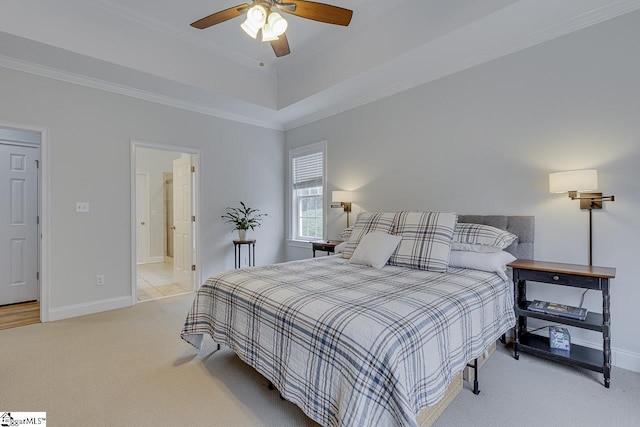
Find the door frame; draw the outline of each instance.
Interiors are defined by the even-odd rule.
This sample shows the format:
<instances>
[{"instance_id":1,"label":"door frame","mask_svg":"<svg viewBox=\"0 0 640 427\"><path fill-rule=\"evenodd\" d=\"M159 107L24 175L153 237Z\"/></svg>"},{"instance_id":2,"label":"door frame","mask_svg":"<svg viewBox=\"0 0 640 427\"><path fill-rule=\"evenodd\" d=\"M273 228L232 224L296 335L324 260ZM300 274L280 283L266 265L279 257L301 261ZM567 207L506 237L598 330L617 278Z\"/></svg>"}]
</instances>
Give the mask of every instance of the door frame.
<instances>
[{"instance_id":1,"label":"door frame","mask_svg":"<svg viewBox=\"0 0 640 427\"><path fill-rule=\"evenodd\" d=\"M0 120L0 127L18 130L36 132L40 134L40 140L39 151L40 162L38 174L38 203L39 227L38 232L41 236L38 240L38 249L39 257L38 264L39 278L40 318L41 322L48 322L50 311L50 297L49 293L50 283L50 270L51 262L50 239L50 213L51 209L50 202L50 149L49 128L41 126L21 123L11 122Z\"/></svg>"},{"instance_id":2,"label":"door frame","mask_svg":"<svg viewBox=\"0 0 640 427\"><path fill-rule=\"evenodd\" d=\"M195 226L195 231L192 235L192 242L196 252L194 260L196 267L195 273L192 277L192 290L197 291L200 286L202 275L201 253L200 242L201 194L200 153L200 149L191 147L164 144L132 139L130 142L131 158L130 167L130 178L131 184L130 188L131 204L130 212L131 218L131 305L137 305L137 260L136 247L137 241L136 222L136 155L137 148L145 148L177 152L189 154L193 156L193 166L195 166L194 186L193 193L196 199L194 216L196 217Z\"/></svg>"},{"instance_id":3,"label":"door frame","mask_svg":"<svg viewBox=\"0 0 640 427\"><path fill-rule=\"evenodd\" d=\"M150 181L149 173L145 172L136 172L136 192L137 190L137 183L138 175L145 176L146 184L144 190L144 196L145 210L146 214L143 219L147 225L150 225L149 213L150 207ZM138 236L136 233L136 265L139 263L148 263L150 258L150 231L149 227L145 227L145 238L146 238L144 251L145 259L141 260L137 260L137 240ZM136 194L136 202L134 206L137 208L138 199ZM136 227L138 219L136 214Z\"/></svg>"}]
</instances>

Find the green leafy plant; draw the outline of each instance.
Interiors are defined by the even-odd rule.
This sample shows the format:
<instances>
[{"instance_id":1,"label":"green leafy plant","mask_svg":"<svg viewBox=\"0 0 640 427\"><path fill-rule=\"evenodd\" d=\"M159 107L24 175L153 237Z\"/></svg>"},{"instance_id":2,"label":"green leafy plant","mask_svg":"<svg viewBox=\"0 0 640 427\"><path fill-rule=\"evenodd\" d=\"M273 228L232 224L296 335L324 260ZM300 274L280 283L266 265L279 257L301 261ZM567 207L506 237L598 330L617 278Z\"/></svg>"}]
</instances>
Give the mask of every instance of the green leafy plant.
<instances>
[{"instance_id":1,"label":"green leafy plant","mask_svg":"<svg viewBox=\"0 0 640 427\"><path fill-rule=\"evenodd\" d=\"M253 230L261 225L264 217L269 215L262 213L257 209L248 207L244 202L240 201L241 207L226 207L226 213L220 217L225 219L225 223L229 223L234 225L234 230L246 230L250 229Z\"/></svg>"}]
</instances>

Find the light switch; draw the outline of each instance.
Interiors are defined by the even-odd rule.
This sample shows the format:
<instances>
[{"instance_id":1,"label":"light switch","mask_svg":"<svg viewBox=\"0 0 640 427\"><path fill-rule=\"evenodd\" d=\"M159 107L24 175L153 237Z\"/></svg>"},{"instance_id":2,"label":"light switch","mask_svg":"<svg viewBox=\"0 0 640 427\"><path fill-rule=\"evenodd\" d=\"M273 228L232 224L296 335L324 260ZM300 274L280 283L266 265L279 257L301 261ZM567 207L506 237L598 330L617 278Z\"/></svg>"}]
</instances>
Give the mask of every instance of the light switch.
<instances>
[{"instance_id":1,"label":"light switch","mask_svg":"<svg viewBox=\"0 0 640 427\"><path fill-rule=\"evenodd\" d=\"M79 213L85 213L89 212L89 202L76 202L76 212Z\"/></svg>"}]
</instances>

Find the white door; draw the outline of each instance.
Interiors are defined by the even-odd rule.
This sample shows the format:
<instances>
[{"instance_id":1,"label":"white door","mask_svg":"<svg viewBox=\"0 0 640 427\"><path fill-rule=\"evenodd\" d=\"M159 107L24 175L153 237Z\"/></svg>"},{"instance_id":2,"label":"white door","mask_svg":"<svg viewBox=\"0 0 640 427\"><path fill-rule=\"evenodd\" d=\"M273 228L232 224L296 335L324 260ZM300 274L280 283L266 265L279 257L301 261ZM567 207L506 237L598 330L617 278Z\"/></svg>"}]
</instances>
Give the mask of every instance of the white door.
<instances>
[{"instance_id":1,"label":"white door","mask_svg":"<svg viewBox=\"0 0 640 427\"><path fill-rule=\"evenodd\" d=\"M0 196L2 200L0 204L0 305L37 300L39 291L37 275L38 267L38 232L37 217L38 213L37 196L38 174L37 170L38 148L31 147L0 144Z\"/></svg>"},{"instance_id":2,"label":"white door","mask_svg":"<svg viewBox=\"0 0 640 427\"><path fill-rule=\"evenodd\" d=\"M148 217L149 203L149 176L145 173L136 173L136 248L137 264L143 264L148 262L149 254L149 221Z\"/></svg>"},{"instance_id":3,"label":"white door","mask_svg":"<svg viewBox=\"0 0 640 427\"><path fill-rule=\"evenodd\" d=\"M186 156L173 161L173 195L174 243L174 281L188 289L192 289L192 266L193 262L192 239L193 216L192 203L192 187L191 156Z\"/></svg>"}]
</instances>

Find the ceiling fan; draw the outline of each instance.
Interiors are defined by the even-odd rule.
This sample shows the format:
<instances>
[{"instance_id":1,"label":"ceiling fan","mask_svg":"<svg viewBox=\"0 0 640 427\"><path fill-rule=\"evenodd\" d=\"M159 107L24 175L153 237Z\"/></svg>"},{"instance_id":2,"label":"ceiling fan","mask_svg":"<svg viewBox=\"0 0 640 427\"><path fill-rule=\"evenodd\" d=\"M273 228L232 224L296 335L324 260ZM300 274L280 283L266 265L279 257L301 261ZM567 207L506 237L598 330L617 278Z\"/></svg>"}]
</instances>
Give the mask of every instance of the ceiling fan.
<instances>
[{"instance_id":1,"label":"ceiling fan","mask_svg":"<svg viewBox=\"0 0 640 427\"><path fill-rule=\"evenodd\" d=\"M277 58L291 53L285 33L288 24L277 11L271 11L272 7L289 14L321 22L344 26L348 26L351 20L353 12L351 10L331 5L309 1L295 0L253 0L252 5L245 3L215 13L190 24L193 28L204 29L236 17L246 13L247 17L240 27L251 37L256 38L259 31L262 31L262 41L269 41Z\"/></svg>"}]
</instances>

